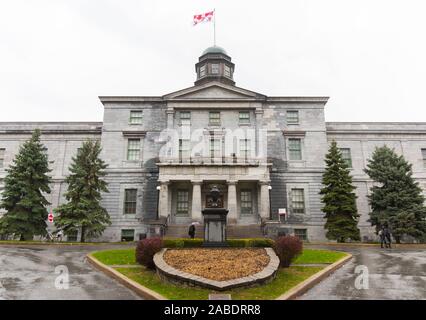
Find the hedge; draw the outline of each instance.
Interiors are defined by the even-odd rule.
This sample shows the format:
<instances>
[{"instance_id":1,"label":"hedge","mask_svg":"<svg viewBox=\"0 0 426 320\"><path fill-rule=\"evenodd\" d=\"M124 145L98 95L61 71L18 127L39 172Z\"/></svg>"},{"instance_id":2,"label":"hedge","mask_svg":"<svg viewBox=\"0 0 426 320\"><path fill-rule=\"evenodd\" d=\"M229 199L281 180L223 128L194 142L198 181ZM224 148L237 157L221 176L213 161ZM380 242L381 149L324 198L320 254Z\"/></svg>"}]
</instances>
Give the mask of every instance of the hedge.
<instances>
[{"instance_id":1,"label":"hedge","mask_svg":"<svg viewBox=\"0 0 426 320\"><path fill-rule=\"evenodd\" d=\"M249 238L247 239L228 239L227 242L230 247L274 247L274 241L270 239L264 238ZM201 247L205 240L198 238L194 239L182 238L164 238L163 243L165 248L186 248Z\"/></svg>"}]
</instances>

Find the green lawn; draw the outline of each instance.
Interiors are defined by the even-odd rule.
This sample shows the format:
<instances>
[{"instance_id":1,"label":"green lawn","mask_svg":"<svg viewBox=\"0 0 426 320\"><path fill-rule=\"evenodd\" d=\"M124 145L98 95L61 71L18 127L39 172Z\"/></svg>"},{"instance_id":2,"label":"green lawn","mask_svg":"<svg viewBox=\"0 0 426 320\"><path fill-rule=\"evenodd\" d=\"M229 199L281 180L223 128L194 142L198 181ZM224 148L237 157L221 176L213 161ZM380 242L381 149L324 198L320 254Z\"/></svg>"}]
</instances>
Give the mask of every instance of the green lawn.
<instances>
[{"instance_id":1,"label":"green lawn","mask_svg":"<svg viewBox=\"0 0 426 320\"><path fill-rule=\"evenodd\" d=\"M302 254L292 262L295 264L308 264L329 263L333 263L347 255L343 252L325 250L309 249L304 249Z\"/></svg>"},{"instance_id":2,"label":"green lawn","mask_svg":"<svg viewBox=\"0 0 426 320\"><path fill-rule=\"evenodd\" d=\"M296 285L305 280L322 269L322 267L291 267L280 269L275 279L271 282L264 285L248 288L234 289L222 293L230 293L233 300L273 300L283 294ZM193 287L190 288L176 285L162 281L155 272L142 268L117 268L116 270L133 280L148 288L157 292L170 300L208 300L208 294L213 292L212 290Z\"/></svg>"},{"instance_id":3,"label":"green lawn","mask_svg":"<svg viewBox=\"0 0 426 320\"><path fill-rule=\"evenodd\" d=\"M118 249L116 250L100 251L93 254L95 258L105 264L110 265L134 265L138 263L135 260L135 249ZM308 249L304 249L303 253L293 262L296 264L311 264L328 263L332 263L338 260L346 255L345 253L341 252L325 250Z\"/></svg>"}]
</instances>

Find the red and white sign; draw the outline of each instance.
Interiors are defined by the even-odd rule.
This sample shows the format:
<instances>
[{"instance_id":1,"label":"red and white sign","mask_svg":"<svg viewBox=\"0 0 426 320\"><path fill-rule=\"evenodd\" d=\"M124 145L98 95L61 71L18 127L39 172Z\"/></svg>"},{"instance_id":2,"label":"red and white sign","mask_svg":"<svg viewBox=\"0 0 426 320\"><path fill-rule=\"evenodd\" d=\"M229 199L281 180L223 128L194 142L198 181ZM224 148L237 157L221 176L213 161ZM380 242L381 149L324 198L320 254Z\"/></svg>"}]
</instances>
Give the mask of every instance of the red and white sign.
<instances>
[{"instance_id":1,"label":"red and white sign","mask_svg":"<svg viewBox=\"0 0 426 320\"><path fill-rule=\"evenodd\" d=\"M206 13L194 15L193 20L193 26L194 26L200 23L207 22L211 22L213 18L214 14L214 11L211 11Z\"/></svg>"},{"instance_id":2,"label":"red and white sign","mask_svg":"<svg viewBox=\"0 0 426 320\"><path fill-rule=\"evenodd\" d=\"M49 222L53 222L54 220L54 215L51 213L49 213L48 216L48 220Z\"/></svg>"}]
</instances>

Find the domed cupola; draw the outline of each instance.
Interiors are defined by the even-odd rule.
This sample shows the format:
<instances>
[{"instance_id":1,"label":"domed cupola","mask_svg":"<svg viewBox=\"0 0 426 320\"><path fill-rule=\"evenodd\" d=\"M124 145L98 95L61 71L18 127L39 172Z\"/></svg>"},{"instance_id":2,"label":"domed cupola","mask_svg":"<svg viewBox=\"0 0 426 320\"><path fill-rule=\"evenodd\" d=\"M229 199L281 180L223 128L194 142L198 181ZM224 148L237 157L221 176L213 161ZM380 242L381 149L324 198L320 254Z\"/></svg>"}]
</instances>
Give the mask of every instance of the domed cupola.
<instances>
[{"instance_id":1,"label":"domed cupola","mask_svg":"<svg viewBox=\"0 0 426 320\"><path fill-rule=\"evenodd\" d=\"M231 57L227 55L226 51L222 48L218 46L212 46L203 51L202 55L199 58L199 62L195 66L196 71L197 75L197 80L195 81L195 85L200 85L212 81L218 81L227 84L231 85L235 85L235 82L233 80L233 76L235 65L231 61Z\"/></svg>"}]
</instances>

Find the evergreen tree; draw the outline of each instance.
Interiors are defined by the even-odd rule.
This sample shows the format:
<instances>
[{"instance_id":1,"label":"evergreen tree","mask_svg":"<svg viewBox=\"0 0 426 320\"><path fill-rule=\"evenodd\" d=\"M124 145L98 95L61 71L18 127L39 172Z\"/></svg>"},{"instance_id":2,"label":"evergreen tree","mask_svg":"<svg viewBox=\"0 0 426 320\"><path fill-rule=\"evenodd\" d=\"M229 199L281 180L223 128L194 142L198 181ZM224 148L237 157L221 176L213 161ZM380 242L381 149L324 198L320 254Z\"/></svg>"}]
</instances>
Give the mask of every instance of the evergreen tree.
<instances>
[{"instance_id":1,"label":"evergreen tree","mask_svg":"<svg viewBox=\"0 0 426 320\"><path fill-rule=\"evenodd\" d=\"M47 226L46 222L48 214L46 207L50 204L45 198L44 193L50 193L50 189L49 185L51 178L47 175L51 171L48 166L48 158L46 149L40 141L40 130L35 130L32 135L31 139L21 145L18 153L9 168L6 169L7 174L4 181L5 185L0 206L8 212L0 219L0 233L7 234L19 234L21 240L32 240L34 235L46 235L46 230Z\"/></svg>"},{"instance_id":2,"label":"evergreen tree","mask_svg":"<svg viewBox=\"0 0 426 320\"><path fill-rule=\"evenodd\" d=\"M386 146L375 149L371 159L369 159L365 171L377 184L370 189L371 193L368 197L371 206L370 219L371 224L379 229L381 225L388 225L398 243L400 242L400 238L405 234L420 240L426 235L426 213L422 191L417 182L415 182L412 176L412 165L406 161L402 155L398 156L393 150Z\"/></svg>"},{"instance_id":3,"label":"evergreen tree","mask_svg":"<svg viewBox=\"0 0 426 320\"><path fill-rule=\"evenodd\" d=\"M326 156L326 170L323 176L322 182L324 186L320 192L324 206L321 210L326 213L324 218L326 219L325 230L327 228L326 237L331 240L336 240L339 242L344 242L348 239L355 240L360 240L360 232L357 226L358 218L356 203L356 196L354 192L356 188L352 183L352 178L347 163L343 160L341 152L338 148L336 142L333 141Z\"/></svg>"},{"instance_id":4,"label":"evergreen tree","mask_svg":"<svg viewBox=\"0 0 426 320\"><path fill-rule=\"evenodd\" d=\"M99 156L101 149L99 141L87 140L79 149L76 157L73 157L69 170L71 174L64 180L68 185L68 189L65 196L67 202L54 210L59 214L55 220L55 225L58 229L62 229L66 235L81 229L81 242L85 242L86 237L97 237L105 230L106 226L111 224L109 215L106 210L100 204L101 196L101 192L108 192L107 184L102 178L106 175L105 170L107 166Z\"/></svg>"}]
</instances>

